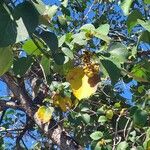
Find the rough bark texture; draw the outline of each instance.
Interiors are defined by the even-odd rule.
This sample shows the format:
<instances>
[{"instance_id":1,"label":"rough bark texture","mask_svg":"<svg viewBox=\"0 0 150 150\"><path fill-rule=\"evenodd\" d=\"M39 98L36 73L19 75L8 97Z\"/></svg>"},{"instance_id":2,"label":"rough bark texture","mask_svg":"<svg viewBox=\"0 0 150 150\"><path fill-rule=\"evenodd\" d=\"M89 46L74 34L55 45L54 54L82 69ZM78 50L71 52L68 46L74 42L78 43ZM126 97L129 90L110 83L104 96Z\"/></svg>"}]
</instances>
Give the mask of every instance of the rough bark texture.
<instances>
[{"instance_id":1,"label":"rough bark texture","mask_svg":"<svg viewBox=\"0 0 150 150\"><path fill-rule=\"evenodd\" d=\"M34 121L40 128L43 132L43 134L44 134L63 150L82 150L83 148L71 137L67 134L67 133L60 125L56 124L54 120L51 121L50 125L48 124L43 125L43 124L36 119L35 115L36 109L37 111L37 106L35 106L33 102L31 97L28 94L28 93L25 88L23 81L20 80L19 82L14 79L11 75L7 74L6 74L2 76L2 78L12 92L15 98L20 101L21 110L22 109L23 109L29 117L33 119ZM51 127L51 124L53 124L55 125ZM14 105L12 106L11 104L12 108L15 107ZM6 106L6 103L5 104Z\"/></svg>"}]
</instances>

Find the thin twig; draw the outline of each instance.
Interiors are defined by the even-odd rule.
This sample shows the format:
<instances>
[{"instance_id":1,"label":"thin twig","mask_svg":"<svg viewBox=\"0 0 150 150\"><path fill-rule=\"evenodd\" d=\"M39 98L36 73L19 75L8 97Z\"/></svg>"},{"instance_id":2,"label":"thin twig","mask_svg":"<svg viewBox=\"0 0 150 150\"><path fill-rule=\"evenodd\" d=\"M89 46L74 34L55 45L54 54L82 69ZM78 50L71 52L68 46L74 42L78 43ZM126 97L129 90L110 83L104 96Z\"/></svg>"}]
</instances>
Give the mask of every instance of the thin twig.
<instances>
[{"instance_id":1,"label":"thin twig","mask_svg":"<svg viewBox=\"0 0 150 150\"><path fill-rule=\"evenodd\" d=\"M124 137L126 137L126 133L128 125L131 119L129 117L128 119L125 126L124 131Z\"/></svg>"},{"instance_id":2,"label":"thin twig","mask_svg":"<svg viewBox=\"0 0 150 150\"><path fill-rule=\"evenodd\" d=\"M91 11L94 5L95 1L96 0L94 0L90 7L89 8L89 9L85 15L83 19L84 20L86 20L88 16L88 15Z\"/></svg>"},{"instance_id":3,"label":"thin twig","mask_svg":"<svg viewBox=\"0 0 150 150\"><path fill-rule=\"evenodd\" d=\"M116 121L115 132L114 138L113 141L113 145L112 150L115 150L116 148L116 141L118 130L118 124L121 117L121 115L119 115Z\"/></svg>"},{"instance_id":4,"label":"thin twig","mask_svg":"<svg viewBox=\"0 0 150 150\"><path fill-rule=\"evenodd\" d=\"M132 129L133 125L133 121L131 122L126 135L125 139L127 142L128 138L128 137Z\"/></svg>"}]
</instances>

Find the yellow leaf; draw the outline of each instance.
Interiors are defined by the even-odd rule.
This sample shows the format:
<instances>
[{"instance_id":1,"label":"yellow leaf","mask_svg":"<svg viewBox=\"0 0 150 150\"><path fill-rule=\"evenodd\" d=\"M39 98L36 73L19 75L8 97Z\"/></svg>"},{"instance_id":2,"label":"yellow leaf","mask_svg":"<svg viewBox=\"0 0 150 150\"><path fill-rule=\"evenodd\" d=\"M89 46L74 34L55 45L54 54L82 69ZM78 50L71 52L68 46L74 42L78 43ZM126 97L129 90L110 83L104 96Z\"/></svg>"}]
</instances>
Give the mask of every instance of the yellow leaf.
<instances>
[{"instance_id":1,"label":"yellow leaf","mask_svg":"<svg viewBox=\"0 0 150 150\"><path fill-rule=\"evenodd\" d=\"M73 69L68 73L67 78L68 81L71 85L72 90L75 97L80 100L84 98L88 98L89 97L96 92L99 80L99 78L98 74L95 74L93 77L89 78L84 72L83 68L79 67L77 67Z\"/></svg>"},{"instance_id":2,"label":"yellow leaf","mask_svg":"<svg viewBox=\"0 0 150 150\"><path fill-rule=\"evenodd\" d=\"M39 107L38 111L35 113L37 114L35 114L37 119L41 121L39 122L42 122L44 124L50 121L51 117L52 117L53 109L52 107L40 106L42 107Z\"/></svg>"},{"instance_id":3,"label":"yellow leaf","mask_svg":"<svg viewBox=\"0 0 150 150\"><path fill-rule=\"evenodd\" d=\"M65 112L71 108L72 106L72 102L70 98L68 97L62 97L61 95L57 94L55 96L54 94L53 100L53 104L56 106L60 107L63 112Z\"/></svg>"}]
</instances>

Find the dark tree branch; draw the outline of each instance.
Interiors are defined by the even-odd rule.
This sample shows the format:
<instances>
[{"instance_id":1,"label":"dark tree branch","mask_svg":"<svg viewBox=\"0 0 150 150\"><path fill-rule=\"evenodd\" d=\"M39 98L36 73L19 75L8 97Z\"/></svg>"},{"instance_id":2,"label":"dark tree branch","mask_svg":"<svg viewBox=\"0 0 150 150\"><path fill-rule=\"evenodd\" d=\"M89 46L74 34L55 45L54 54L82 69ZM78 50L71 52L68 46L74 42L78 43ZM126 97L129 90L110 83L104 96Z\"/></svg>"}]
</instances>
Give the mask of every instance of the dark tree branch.
<instances>
[{"instance_id":1,"label":"dark tree branch","mask_svg":"<svg viewBox=\"0 0 150 150\"><path fill-rule=\"evenodd\" d=\"M146 50L148 51L139 51L138 50L137 55L141 57L142 56L146 56L150 55L150 50Z\"/></svg>"},{"instance_id":2,"label":"dark tree branch","mask_svg":"<svg viewBox=\"0 0 150 150\"><path fill-rule=\"evenodd\" d=\"M0 110L6 110L8 108L16 109L23 110L23 107L21 105L17 105L15 102L3 100L0 100Z\"/></svg>"}]
</instances>

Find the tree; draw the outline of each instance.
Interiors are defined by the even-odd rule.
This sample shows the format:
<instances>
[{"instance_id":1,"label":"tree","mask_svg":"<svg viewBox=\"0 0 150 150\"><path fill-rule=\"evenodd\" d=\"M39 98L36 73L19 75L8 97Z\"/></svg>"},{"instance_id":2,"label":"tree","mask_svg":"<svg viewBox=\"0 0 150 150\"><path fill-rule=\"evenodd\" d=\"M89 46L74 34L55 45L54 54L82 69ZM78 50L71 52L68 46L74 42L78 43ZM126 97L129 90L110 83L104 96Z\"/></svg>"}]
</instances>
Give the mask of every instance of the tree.
<instances>
[{"instance_id":1,"label":"tree","mask_svg":"<svg viewBox=\"0 0 150 150\"><path fill-rule=\"evenodd\" d=\"M40 0L25 0L22 2L11 0L1 0L0 5L0 82L5 93L1 92L0 105L1 116L0 121L0 149L49 149L80 150L86 147L90 147L94 150L116 150L135 149L139 150L150 149L149 107L150 93L150 62L149 58L150 52L150 19L149 0L127 0L119 1L111 0L63 0L52 5L46 5ZM132 97L130 101L126 98L122 96L124 89L127 85L131 83L130 90Z\"/></svg>"}]
</instances>

